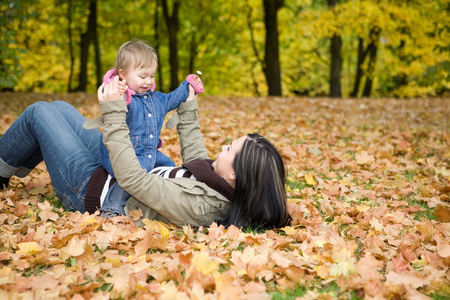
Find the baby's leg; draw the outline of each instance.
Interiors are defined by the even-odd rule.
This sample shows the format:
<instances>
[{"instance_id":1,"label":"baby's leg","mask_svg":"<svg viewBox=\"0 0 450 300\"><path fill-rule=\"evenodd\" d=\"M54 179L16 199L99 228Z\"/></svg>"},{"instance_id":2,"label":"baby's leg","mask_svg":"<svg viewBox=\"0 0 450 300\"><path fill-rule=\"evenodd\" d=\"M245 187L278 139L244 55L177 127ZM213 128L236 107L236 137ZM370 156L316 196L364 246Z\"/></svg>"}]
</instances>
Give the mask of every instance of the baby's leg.
<instances>
[{"instance_id":1,"label":"baby's leg","mask_svg":"<svg viewBox=\"0 0 450 300\"><path fill-rule=\"evenodd\" d=\"M101 216L108 218L125 214L124 209L127 202L131 195L121 188L117 182L115 182L108 191L104 200L101 204L100 212L101 210Z\"/></svg>"}]
</instances>

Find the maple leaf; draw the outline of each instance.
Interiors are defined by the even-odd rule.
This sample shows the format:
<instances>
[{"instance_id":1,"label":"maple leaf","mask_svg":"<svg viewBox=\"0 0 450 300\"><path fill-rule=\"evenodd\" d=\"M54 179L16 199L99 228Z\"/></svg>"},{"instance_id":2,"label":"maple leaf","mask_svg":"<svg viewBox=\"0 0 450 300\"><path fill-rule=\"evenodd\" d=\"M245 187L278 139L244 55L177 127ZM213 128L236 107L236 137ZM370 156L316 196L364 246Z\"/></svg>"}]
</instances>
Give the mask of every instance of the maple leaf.
<instances>
[{"instance_id":1,"label":"maple leaf","mask_svg":"<svg viewBox=\"0 0 450 300\"><path fill-rule=\"evenodd\" d=\"M312 173L309 173L305 175L305 179L308 185L309 184L315 186L317 185L316 181L314 179L314 175L313 177Z\"/></svg>"},{"instance_id":2,"label":"maple leaf","mask_svg":"<svg viewBox=\"0 0 450 300\"><path fill-rule=\"evenodd\" d=\"M218 270L219 264L212 259L206 252L195 253L194 255L191 262L192 264L198 271L207 276Z\"/></svg>"},{"instance_id":3,"label":"maple leaf","mask_svg":"<svg viewBox=\"0 0 450 300\"><path fill-rule=\"evenodd\" d=\"M387 274L386 273L386 278L387 284L398 285L402 285L409 286L415 289L421 287L426 284L426 281L422 278L419 277L417 273L413 272L403 273L405 274L399 274L393 271L392 271Z\"/></svg>"},{"instance_id":4,"label":"maple leaf","mask_svg":"<svg viewBox=\"0 0 450 300\"><path fill-rule=\"evenodd\" d=\"M404 259L403 255L399 254L392 261L396 272L399 274L405 273L410 271L411 269L408 261Z\"/></svg>"},{"instance_id":5,"label":"maple leaf","mask_svg":"<svg viewBox=\"0 0 450 300\"><path fill-rule=\"evenodd\" d=\"M136 221L140 219L143 215L143 213L141 209L137 209L139 210L131 210L129 211L129 215L132 219L132 220Z\"/></svg>"},{"instance_id":6,"label":"maple leaf","mask_svg":"<svg viewBox=\"0 0 450 300\"><path fill-rule=\"evenodd\" d=\"M170 237L170 232L168 228L167 229L168 225L162 222L153 220L145 219L143 221L145 225L144 228L145 229L148 231L154 231L158 233L160 233L161 237L167 239Z\"/></svg>"},{"instance_id":7,"label":"maple leaf","mask_svg":"<svg viewBox=\"0 0 450 300\"><path fill-rule=\"evenodd\" d=\"M16 252L17 254L24 255L28 254L33 255L37 254L38 253L44 249L43 247L36 242L23 242L25 243L21 243L17 244L18 248L19 248Z\"/></svg>"},{"instance_id":8,"label":"maple leaf","mask_svg":"<svg viewBox=\"0 0 450 300\"><path fill-rule=\"evenodd\" d=\"M374 155L370 155L365 151L363 151L360 153L355 154L356 163L360 165L368 165L372 164L375 160L375 159Z\"/></svg>"},{"instance_id":9,"label":"maple leaf","mask_svg":"<svg viewBox=\"0 0 450 300\"><path fill-rule=\"evenodd\" d=\"M439 221L444 222L450 222L450 208L440 205L438 205L435 210L434 215Z\"/></svg>"}]
</instances>

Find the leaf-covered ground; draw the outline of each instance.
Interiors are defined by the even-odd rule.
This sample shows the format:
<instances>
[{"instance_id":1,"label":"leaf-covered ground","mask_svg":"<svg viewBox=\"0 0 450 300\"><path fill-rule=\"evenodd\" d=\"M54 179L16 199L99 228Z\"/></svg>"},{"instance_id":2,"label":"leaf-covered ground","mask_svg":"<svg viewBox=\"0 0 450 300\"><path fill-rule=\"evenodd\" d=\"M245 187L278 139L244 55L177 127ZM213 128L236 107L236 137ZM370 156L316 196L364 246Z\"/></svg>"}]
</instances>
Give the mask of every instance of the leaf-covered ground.
<instances>
[{"instance_id":1,"label":"leaf-covered ground","mask_svg":"<svg viewBox=\"0 0 450 300\"><path fill-rule=\"evenodd\" d=\"M90 298L137 299L290 299L296 297L303 299L448 299L450 295L450 146L450 99L426 99L408 100L380 99L346 100L294 98L211 98L203 96L200 100L200 116L203 134L211 157L215 158L222 144L253 131L263 134L275 143L284 156L289 171L287 187L293 223L278 231L256 232L233 227L226 229L213 224L207 228L173 228L166 224L148 221L144 228L136 228L130 218L122 217L106 220L95 215L66 212L55 198L45 166L41 164L28 178L11 180L10 188L0 193L0 298L49 299L86 299ZM97 117L99 110L93 95L53 95L4 93L0 97L0 135L28 104L36 100L65 99L71 102L89 118ZM163 130L164 151L172 157L179 157L176 131Z\"/></svg>"}]
</instances>

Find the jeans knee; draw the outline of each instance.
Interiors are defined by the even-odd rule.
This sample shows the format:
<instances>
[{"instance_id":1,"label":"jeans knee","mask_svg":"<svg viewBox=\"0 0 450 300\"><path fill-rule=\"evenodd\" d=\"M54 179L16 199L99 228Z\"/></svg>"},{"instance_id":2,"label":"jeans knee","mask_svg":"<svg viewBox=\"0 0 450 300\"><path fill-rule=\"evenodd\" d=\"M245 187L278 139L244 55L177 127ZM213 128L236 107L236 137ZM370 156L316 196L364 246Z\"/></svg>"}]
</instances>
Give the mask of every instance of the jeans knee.
<instances>
[{"instance_id":1,"label":"jeans knee","mask_svg":"<svg viewBox=\"0 0 450 300\"><path fill-rule=\"evenodd\" d=\"M55 107L59 110L65 109L69 106L71 106L70 104L64 101L60 100L55 100L57 101L51 102L51 105Z\"/></svg>"},{"instance_id":2,"label":"jeans knee","mask_svg":"<svg viewBox=\"0 0 450 300\"><path fill-rule=\"evenodd\" d=\"M32 104L25 110L25 112L27 123L33 124L37 119L42 119L48 121L52 120L52 117L54 117L54 110L51 105L51 103L43 101L39 101Z\"/></svg>"},{"instance_id":3,"label":"jeans knee","mask_svg":"<svg viewBox=\"0 0 450 300\"><path fill-rule=\"evenodd\" d=\"M33 115L40 112L48 110L50 103L48 102L42 101L38 101L40 102L36 102L27 107L28 108L24 112L28 115Z\"/></svg>"}]
</instances>

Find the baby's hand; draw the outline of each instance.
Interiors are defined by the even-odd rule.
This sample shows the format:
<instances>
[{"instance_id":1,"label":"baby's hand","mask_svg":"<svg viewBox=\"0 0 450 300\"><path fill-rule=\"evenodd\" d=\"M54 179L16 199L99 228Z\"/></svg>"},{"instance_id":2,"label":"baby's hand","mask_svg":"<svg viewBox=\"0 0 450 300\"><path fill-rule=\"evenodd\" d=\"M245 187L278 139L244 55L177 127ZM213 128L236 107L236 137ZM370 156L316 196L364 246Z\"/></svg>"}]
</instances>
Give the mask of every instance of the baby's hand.
<instances>
[{"instance_id":1,"label":"baby's hand","mask_svg":"<svg viewBox=\"0 0 450 300\"><path fill-rule=\"evenodd\" d=\"M189 84L188 88L189 90L189 94L186 100L186 102L193 101L191 100L197 99L198 95L195 92L193 86Z\"/></svg>"},{"instance_id":2,"label":"baby's hand","mask_svg":"<svg viewBox=\"0 0 450 300\"><path fill-rule=\"evenodd\" d=\"M127 91L128 87L126 84L126 80L122 80L117 84L119 84L118 89L119 87L119 94L122 96L124 96L125 92Z\"/></svg>"}]
</instances>

